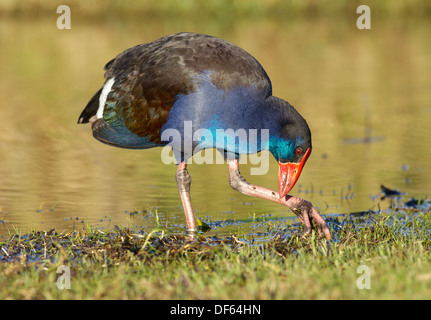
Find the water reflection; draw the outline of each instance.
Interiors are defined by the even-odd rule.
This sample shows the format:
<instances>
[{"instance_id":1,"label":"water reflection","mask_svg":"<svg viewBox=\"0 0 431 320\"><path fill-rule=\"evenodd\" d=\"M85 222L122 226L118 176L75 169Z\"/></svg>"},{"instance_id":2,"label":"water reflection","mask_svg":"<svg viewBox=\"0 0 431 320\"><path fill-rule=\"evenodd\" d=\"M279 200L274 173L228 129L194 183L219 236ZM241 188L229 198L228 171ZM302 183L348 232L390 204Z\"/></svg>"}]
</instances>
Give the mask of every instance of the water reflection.
<instances>
[{"instance_id":1,"label":"water reflection","mask_svg":"<svg viewBox=\"0 0 431 320\"><path fill-rule=\"evenodd\" d=\"M109 25L76 21L70 31L59 31L51 21L26 21L0 20L0 95L2 99L0 110L1 125L0 138L0 235L16 228L23 230L30 228L68 230L89 224L109 227L113 225L154 227L157 215L160 224L167 224L175 231L182 231L184 219L175 183L175 166L164 166L160 160L160 149L135 151L111 148L93 139L89 127L76 124L77 117L93 93L102 83L103 65L122 50L138 43L147 42L169 33L184 31L184 24L167 24L162 21L148 19L144 21ZM308 121L313 135L313 153L292 193L312 201L323 214L342 213L375 209L381 184L400 189L415 197L429 198L431 149L428 139L431 135L431 75L429 23L421 20L422 28L412 28L408 22L402 28L387 21L366 32L357 30L354 23L318 21L277 21L266 19L256 21L244 19L226 29L209 22L203 25L186 24L188 31L213 34L226 39L246 49L262 63L271 78L275 95L284 98L294 105ZM226 165L190 165L189 170L193 178L192 199L197 217L215 222L265 215L280 218L293 215L284 208L260 199L249 198L230 189ZM251 182L277 190L277 164L271 155L270 172L264 176L250 176L247 164L241 172ZM224 226L228 231L237 232L239 227L235 223Z\"/></svg>"}]
</instances>

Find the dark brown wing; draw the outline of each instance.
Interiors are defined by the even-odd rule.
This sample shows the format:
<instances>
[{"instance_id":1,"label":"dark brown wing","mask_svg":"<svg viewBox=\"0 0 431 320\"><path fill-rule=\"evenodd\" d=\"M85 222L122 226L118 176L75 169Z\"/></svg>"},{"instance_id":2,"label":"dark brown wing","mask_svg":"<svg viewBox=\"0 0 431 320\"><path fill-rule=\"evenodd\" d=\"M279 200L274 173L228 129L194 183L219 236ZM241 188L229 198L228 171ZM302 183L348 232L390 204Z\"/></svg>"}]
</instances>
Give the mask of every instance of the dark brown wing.
<instances>
[{"instance_id":1,"label":"dark brown wing","mask_svg":"<svg viewBox=\"0 0 431 320\"><path fill-rule=\"evenodd\" d=\"M106 65L105 79L115 78L115 82L105 102L103 117L106 122L112 126L124 126L127 130L156 144L160 144L160 131L177 96L194 92L199 84L196 80L198 75L204 72L209 72L213 84L219 88L226 90L241 86L255 85L265 98L271 95L271 83L266 73L260 64L252 56L242 49L222 39L205 35L190 33L180 33L161 38L153 42L135 46L124 51ZM86 120L97 112L97 107L98 94L96 94L83 112Z\"/></svg>"}]
</instances>

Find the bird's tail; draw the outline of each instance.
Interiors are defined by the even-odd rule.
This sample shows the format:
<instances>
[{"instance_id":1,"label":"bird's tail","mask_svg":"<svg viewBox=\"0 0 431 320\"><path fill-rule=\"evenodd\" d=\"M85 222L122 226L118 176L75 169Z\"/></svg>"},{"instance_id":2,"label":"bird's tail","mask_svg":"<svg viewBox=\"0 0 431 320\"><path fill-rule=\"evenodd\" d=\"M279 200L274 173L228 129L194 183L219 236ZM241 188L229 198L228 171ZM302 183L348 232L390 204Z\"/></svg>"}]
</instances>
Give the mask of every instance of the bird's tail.
<instances>
[{"instance_id":1,"label":"bird's tail","mask_svg":"<svg viewBox=\"0 0 431 320\"><path fill-rule=\"evenodd\" d=\"M100 89L100 90L95 93L95 94L90 100L84 109L79 117L78 122L78 124L84 123L88 123L93 116L95 116L99 107L99 98L103 88Z\"/></svg>"},{"instance_id":2,"label":"bird's tail","mask_svg":"<svg viewBox=\"0 0 431 320\"><path fill-rule=\"evenodd\" d=\"M95 117L89 120L92 124L93 136L98 140L109 145L122 148L133 149L145 149L155 147L159 145L149 141L148 137L140 137L133 133L127 130L122 124L118 126L108 123L102 118L95 119Z\"/></svg>"}]
</instances>

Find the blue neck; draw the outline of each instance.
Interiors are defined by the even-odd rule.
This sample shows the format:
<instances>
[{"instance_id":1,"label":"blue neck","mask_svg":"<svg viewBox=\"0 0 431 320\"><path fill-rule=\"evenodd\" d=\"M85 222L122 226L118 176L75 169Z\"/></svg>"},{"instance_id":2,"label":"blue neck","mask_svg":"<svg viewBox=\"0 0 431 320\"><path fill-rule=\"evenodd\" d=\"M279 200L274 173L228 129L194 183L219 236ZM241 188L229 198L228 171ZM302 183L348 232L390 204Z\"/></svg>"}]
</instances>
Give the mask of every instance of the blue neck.
<instances>
[{"instance_id":1,"label":"blue neck","mask_svg":"<svg viewBox=\"0 0 431 320\"><path fill-rule=\"evenodd\" d=\"M257 90L255 86L233 88L228 90L219 89L210 81L209 72L198 77L199 85L198 90L187 95L179 95L169 114L167 121L162 128L162 132L167 129L174 129L179 131L183 140L194 138L197 130L204 128L213 135L211 140L204 136L200 141L193 141L193 150L198 146L205 148L217 148L236 153L248 154L269 149L275 157L283 148L292 148L276 135L279 131L278 110L270 106L266 96ZM217 134L224 130L227 143ZM239 141L238 137L245 133L247 137L245 140ZM184 158L191 156L187 151ZM230 134L226 129L231 129ZM177 146L178 150L183 146Z\"/></svg>"}]
</instances>

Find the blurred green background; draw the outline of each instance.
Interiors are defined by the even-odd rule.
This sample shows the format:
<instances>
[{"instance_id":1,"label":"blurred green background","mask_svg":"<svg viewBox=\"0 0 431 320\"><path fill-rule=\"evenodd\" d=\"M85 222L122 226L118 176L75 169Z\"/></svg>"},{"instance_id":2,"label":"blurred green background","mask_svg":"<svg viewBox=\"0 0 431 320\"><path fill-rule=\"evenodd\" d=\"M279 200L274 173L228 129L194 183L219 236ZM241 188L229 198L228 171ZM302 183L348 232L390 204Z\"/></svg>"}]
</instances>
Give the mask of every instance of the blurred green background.
<instances>
[{"instance_id":1,"label":"blurred green background","mask_svg":"<svg viewBox=\"0 0 431 320\"><path fill-rule=\"evenodd\" d=\"M209 34L223 38L247 50L263 65L272 80L274 95L290 101L307 120L313 133L313 152L292 194L310 200L324 214L345 213L388 206L378 198L380 183L407 193L406 197L430 197L431 151L431 84L430 1L314 1L310 0L282 1L101 1L21 1L1 0L0 5L0 170L0 234L7 234L8 230L29 228L67 230L81 227L86 223L97 226L128 225L150 228L156 223L154 211L158 210L160 221L176 232L183 231L184 219L175 183L175 166L164 166L160 160L160 149L137 151L117 149L102 144L92 138L90 126L76 125L78 116L90 98L103 84L103 65L129 46L152 41L167 34L185 31ZM230 189L226 165L192 165L188 168L192 176L192 199L197 216L212 221L247 218L254 215L291 216L289 211L273 203L244 196ZM247 164L241 171L250 182L277 189L277 164L271 155L270 172L264 176L250 176ZM359 30L356 25L358 5L367 4L371 10L371 30ZM58 5L68 5L71 10L71 30L57 29ZM248 233L247 224L224 227L223 232L242 230ZM131 216L125 212L141 212Z\"/></svg>"},{"instance_id":2,"label":"blurred green background","mask_svg":"<svg viewBox=\"0 0 431 320\"><path fill-rule=\"evenodd\" d=\"M431 3L426 0L403 0L395 1L385 0L377 1L299 0L185 0L181 1L171 0L164 0L156 1L150 0L132 1L110 0L66 1L34 0L21 1L3 0L0 6L2 16L17 17L40 17L52 14L52 8L61 4L71 6L81 18L88 18L101 19L110 17L116 20L119 15L129 18L136 18L140 19L145 16L158 16L163 19L175 17L184 17L208 15L212 19L225 21L234 18L291 18L300 20L304 18L325 17L331 17L339 19L355 16L356 10L351 10L362 4L370 6L376 16L386 18L427 17L431 12Z\"/></svg>"}]
</instances>

